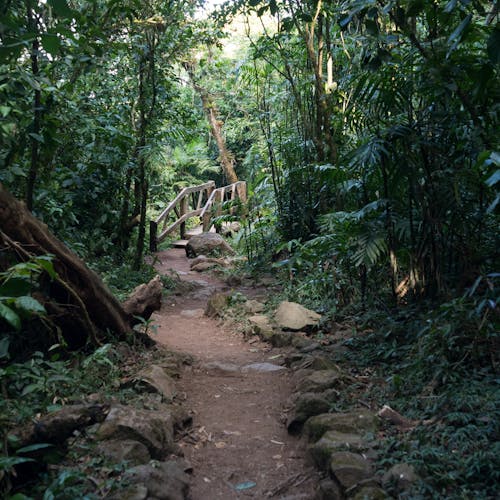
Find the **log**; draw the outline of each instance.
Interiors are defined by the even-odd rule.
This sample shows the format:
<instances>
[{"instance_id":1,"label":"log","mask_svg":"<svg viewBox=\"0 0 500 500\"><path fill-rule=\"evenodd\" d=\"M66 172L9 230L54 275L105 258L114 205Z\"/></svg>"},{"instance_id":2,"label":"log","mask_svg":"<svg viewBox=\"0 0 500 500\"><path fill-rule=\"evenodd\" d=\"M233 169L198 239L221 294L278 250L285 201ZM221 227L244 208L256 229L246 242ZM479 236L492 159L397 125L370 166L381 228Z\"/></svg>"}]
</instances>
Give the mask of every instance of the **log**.
<instances>
[{"instance_id":1,"label":"log","mask_svg":"<svg viewBox=\"0 0 500 500\"><path fill-rule=\"evenodd\" d=\"M129 323L136 324L140 321L136 318L138 316L146 320L150 318L153 312L161 308L163 286L159 274L146 284L142 284L135 288L131 295L123 304L123 308L129 317Z\"/></svg>"},{"instance_id":2,"label":"log","mask_svg":"<svg viewBox=\"0 0 500 500\"><path fill-rule=\"evenodd\" d=\"M128 314L96 273L88 268L82 260L51 233L46 225L32 215L23 203L14 198L0 182L0 241L4 247L8 248L18 261L26 261L36 255L51 254L55 257L53 263L58 276L45 291L48 312L52 309L63 310L63 314L54 315L51 319L56 326L60 326L65 340L73 347L89 339L98 345L100 336L110 331L121 338L131 331ZM77 331L71 329L73 324Z\"/></svg>"},{"instance_id":3,"label":"log","mask_svg":"<svg viewBox=\"0 0 500 500\"><path fill-rule=\"evenodd\" d=\"M23 427L16 428L10 431L9 435L15 438L16 447L20 448L38 443L45 443L60 444L73 435L74 431L83 429L93 424L103 422L109 412L110 408L109 404L78 404L64 406L61 409L38 418L34 421Z\"/></svg>"}]
</instances>

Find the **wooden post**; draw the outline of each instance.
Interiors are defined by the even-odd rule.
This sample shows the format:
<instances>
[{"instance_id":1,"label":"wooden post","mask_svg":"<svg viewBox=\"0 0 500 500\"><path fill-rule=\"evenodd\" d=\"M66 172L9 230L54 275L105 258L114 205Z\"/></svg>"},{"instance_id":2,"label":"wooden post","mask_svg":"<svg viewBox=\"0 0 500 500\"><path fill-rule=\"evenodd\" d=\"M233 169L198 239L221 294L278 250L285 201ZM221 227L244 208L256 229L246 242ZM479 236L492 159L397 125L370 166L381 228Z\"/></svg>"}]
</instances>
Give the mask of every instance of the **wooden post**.
<instances>
[{"instance_id":1,"label":"wooden post","mask_svg":"<svg viewBox=\"0 0 500 500\"><path fill-rule=\"evenodd\" d=\"M150 251L152 252L156 252L157 250L157 232L158 226L156 222L154 221L150 221Z\"/></svg>"},{"instance_id":2,"label":"wooden post","mask_svg":"<svg viewBox=\"0 0 500 500\"><path fill-rule=\"evenodd\" d=\"M180 217L184 216L187 213L189 200L188 196L185 196L180 202ZM186 223L182 222L180 226L180 237L181 239L185 239L186 229Z\"/></svg>"},{"instance_id":3,"label":"wooden post","mask_svg":"<svg viewBox=\"0 0 500 500\"><path fill-rule=\"evenodd\" d=\"M238 195L241 200L241 201L243 204L247 202L247 195L246 182L241 180L237 187Z\"/></svg>"},{"instance_id":4,"label":"wooden post","mask_svg":"<svg viewBox=\"0 0 500 500\"><path fill-rule=\"evenodd\" d=\"M215 199L215 217L219 217L222 213L222 206L224 199L225 191L222 187L216 194ZM218 233L220 233L221 229L221 224L219 223L215 225L216 231Z\"/></svg>"}]
</instances>

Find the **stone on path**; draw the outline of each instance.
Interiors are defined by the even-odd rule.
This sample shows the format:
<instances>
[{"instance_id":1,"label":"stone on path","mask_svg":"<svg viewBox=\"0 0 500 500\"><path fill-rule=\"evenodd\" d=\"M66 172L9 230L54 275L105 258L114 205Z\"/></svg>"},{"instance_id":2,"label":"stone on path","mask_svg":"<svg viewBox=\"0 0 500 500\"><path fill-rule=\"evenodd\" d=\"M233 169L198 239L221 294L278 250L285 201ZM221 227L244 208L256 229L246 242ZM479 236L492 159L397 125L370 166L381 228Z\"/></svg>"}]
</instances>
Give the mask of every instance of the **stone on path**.
<instances>
[{"instance_id":1,"label":"stone on path","mask_svg":"<svg viewBox=\"0 0 500 500\"><path fill-rule=\"evenodd\" d=\"M357 452L362 451L368 447L367 445L359 435L334 431L328 431L313 445L309 449L310 455L317 466L323 470L327 470L329 466L331 455L336 452L348 450Z\"/></svg>"},{"instance_id":2,"label":"stone on path","mask_svg":"<svg viewBox=\"0 0 500 500\"><path fill-rule=\"evenodd\" d=\"M205 315L209 317L214 317L221 316L223 311L227 307L229 299L228 295L221 293L215 293L211 295L207 303L205 311Z\"/></svg>"},{"instance_id":3,"label":"stone on path","mask_svg":"<svg viewBox=\"0 0 500 500\"><path fill-rule=\"evenodd\" d=\"M127 461L131 466L147 463L151 458L150 454L147 448L144 444L134 440L126 439L122 440L109 440L101 442L98 447L99 452L103 455L117 463L124 461Z\"/></svg>"},{"instance_id":4,"label":"stone on path","mask_svg":"<svg viewBox=\"0 0 500 500\"><path fill-rule=\"evenodd\" d=\"M196 318L194 319L202 318L204 315L204 310L202 309L185 309L187 310L182 310L180 314L182 317L189 318Z\"/></svg>"},{"instance_id":5,"label":"stone on path","mask_svg":"<svg viewBox=\"0 0 500 500\"><path fill-rule=\"evenodd\" d=\"M266 373L286 370L286 368L282 366L264 362L262 363L253 363L242 367L241 370L242 373L254 372L261 373Z\"/></svg>"},{"instance_id":6,"label":"stone on path","mask_svg":"<svg viewBox=\"0 0 500 500\"><path fill-rule=\"evenodd\" d=\"M191 258L202 255L219 257L217 256L234 255L235 252L222 236L216 233L205 232L199 235L192 236L188 241L186 248L186 255Z\"/></svg>"},{"instance_id":7,"label":"stone on path","mask_svg":"<svg viewBox=\"0 0 500 500\"><path fill-rule=\"evenodd\" d=\"M352 499L353 500L385 500L393 498L387 494L384 490L379 487L375 486L364 486L356 492Z\"/></svg>"},{"instance_id":8,"label":"stone on path","mask_svg":"<svg viewBox=\"0 0 500 500\"><path fill-rule=\"evenodd\" d=\"M175 384L173 380L165 371L163 367L156 365L152 365L139 372L134 378L134 382L146 388L150 392L156 392L162 395L165 400L172 401L175 395L176 395Z\"/></svg>"},{"instance_id":9,"label":"stone on path","mask_svg":"<svg viewBox=\"0 0 500 500\"><path fill-rule=\"evenodd\" d=\"M287 424L288 432L293 435L300 433L304 423L307 419L313 416L327 412L331 408L330 398L326 396L326 393L303 393L298 396L294 404L295 408L293 414L288 417Z\"/></svg>"},{"instance_id":10,"label":"stone on path","mask_svg":"<svg viewBox=\"0 0 500 500\"><path fill-rule=\"evenodd\" d=\"M308 328L317 326L322 316L308 309L297 303L285 301L278 306L275 315L275 321L281 328L295 331L299 331Z\"/></svg>"},{"instance_id":11,"label":"stone on path","mask_svg":"<svg viewBox=\"0 0 500 500\"><path fill-rule=\"evenodd\" d=\"M120 405L116 405L111 408L105 420L100 426L97 431L96 436L97 440L120 439L128 439L138 441L145 445L153 458L160 459L177 450L173 438L174 419L168 408L156 411L144 410L140 410L132 407Z\"/></svg>"},{"instance_id":12,"label":"stone on path","mask_svg":"<svg viewBox=\"0 0 500 500\"><path fill-rule=\"evenodd\" d=\"M332 454L330 461L330 471L344 489L348 489L361 482L372 477L373 473L371 463L360 455L352 452L337 452Z\"/></svg>"},{"instance_id":13,"label":"stone on path","mask_svg":"<svg viewBox=\"0 0 500 500\"><path fill-rule=\"evenodd\" d=\"M201 272L216 268L219 264L212 262L200 262L200 263L193 266L191 268L192 271Z\"/></svg>"},{"instance_id":14,"label":"stone on path","mask_svg":"<svg viewBox=\"0 0 500 500\"><path fill-rule=\"evenodd\" d=\"M384 486L391 483L395 484L397 488L398 492L402 492L411 488L414 483L419 480L419 476L417 475L413 466L405 463L400 463L393 466L386 472L382 478L382 482Z\"/></svg>"},{"instance_id":15,"label":"stone on path","mask_svg":"<svg viewBox=\"0 0 500 500\"><path fill-rule=\"evenodd\" d=\"M298 387L299 392L322 392L328 389L335 388L337 389L342 387L343 383L343 375L339 369L330 369L328 370L320 370L314 371L302 379L299 384Z\"/></svg>"},{"instance_id":16,"label":"stone on path","mask_svg":"<svg viewBox=\"0 0 500 500\"><path fill-rule=\"evenodd\" d=\"M240 372L240 366L236 365L237 364L216 361L212 361L202 364L201 368L206 371L211 372L216 375L233 375Z\"/></svg>"},{"instance_id":17,"label":"stone on path","mask_svg":"<svg viewBox=\"0 0 500 500\"><path fill-rule=\"evenodd\" d=\"M316 495L315 500L344 500L344 496L339 486L336 482L328 478L326 478L319 482L318 489Z\"/></svg>"},{"instance_id":18,"label":"stone on path","mask_svg":"<svg viewBox=\"0 0 500 500\"><path fill-rule=\"evenodd\" d=\"M304 427L304 432L311 441L317 441L326 431L334 431L342 433L355 434L363 434L375 432L377 427L377 417L372 413L366 410L357 411L342 413L326 413L314 416L308 419Z\"/></svg>"},{"instance_id":19,"label":"stone on path","mask_svg":"<svg viewBox=\"0 0 500 500\"><path fill-rule=\"evenodd\" d=\"M252 316L248 318L248 320L252 326L256 334L263 336L269 335L273 333L273 329L267 316L262 314L258 314Z\"/></svg>"},{"instance_id":20,"label":"stone on path","mask_svg":"<svg viewBox=\"0 0 500 500\"><path fill-rule=\"evenodd\" d=\"M246 312L253 314L261 313L264 309L265 308L264 304L256 300L250 299L252 300L248 300L243 304L243 308L247 311Z\"/></svg>"},{"instance_id":21,"label":"stone on path","mask_svg":"<svg viewBox=\"0 0 500 500\"><path fill-rule=\"evenodd\" d=\"M147 498L154 498L160 500L186 500L189 488L189 477L180 465L173 461L161 462L153 464L141 465L128 470L124 475L124 479L143 486L147 488Z\"/></svg>"}]
</instances>

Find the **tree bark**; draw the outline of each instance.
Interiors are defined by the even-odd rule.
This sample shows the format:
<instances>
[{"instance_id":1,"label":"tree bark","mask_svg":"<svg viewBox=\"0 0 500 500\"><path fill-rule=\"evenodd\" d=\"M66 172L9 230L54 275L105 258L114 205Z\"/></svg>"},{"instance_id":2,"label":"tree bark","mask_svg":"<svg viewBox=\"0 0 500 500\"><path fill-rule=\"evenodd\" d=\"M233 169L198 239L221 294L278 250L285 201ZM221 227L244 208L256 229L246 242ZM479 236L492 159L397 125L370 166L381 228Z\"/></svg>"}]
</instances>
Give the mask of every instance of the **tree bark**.
<instances>
[{"instance_id":1,"label":"tree bark","mask_svg":"<svg viewBox=\"0 0 500 500\"><path fill-rule=\"evenodd\" d=\"M201 98L203 110L210 127L211 133L217 145L219 153L219 160L224 174L229 184L238 182L238 178L234 168L234 156L227 148L226 142L222 133L222 124L219 118L218 110L215 101L208 91L197 83L192 63L185 63L184 66L189 75L191 81L194 88Z\"/></svg>"},{"instance_id":2,"label":"tree bark","mask_svg":"<svg viewBox=\"0 0 500 500\"><path fill-rule=\"evenodd\" d=\"M54 267L58 276L50 285L47 300L53 306L46 309L55 309L63 313L50 319L61 329L66 340L70 343L77 337L81 340L85 338L97 343L109 330L120 337L131 331L128 315L97 274L88 268L83 261L51 233L45 224L38 220L29 212L24 204L13 197L0 182L0 242L15 255L17 260L25 261L36 255L49 254L54 255Z\"/></svg>"},{"instance_id":3,"label":"tree bark","mask_svg":"<svg viewBox=\"0 0 500 500\"><path fill-rule=\"evenodd\" d=\"M30 212L33 208L34 189L38 173L39 153L39 137L41 129L41 91L39 87L34 90L33 105L33 125L31 139L31 156L25 196L27 206ZM39 63L38 59L40 44L37 37L32 41L31 56L30 54L33 79L37 80L39 75ZM32 8L28 8L28 23L35 31L37 28L37 24L33 17Z\"/></svg>"}]
</instances>

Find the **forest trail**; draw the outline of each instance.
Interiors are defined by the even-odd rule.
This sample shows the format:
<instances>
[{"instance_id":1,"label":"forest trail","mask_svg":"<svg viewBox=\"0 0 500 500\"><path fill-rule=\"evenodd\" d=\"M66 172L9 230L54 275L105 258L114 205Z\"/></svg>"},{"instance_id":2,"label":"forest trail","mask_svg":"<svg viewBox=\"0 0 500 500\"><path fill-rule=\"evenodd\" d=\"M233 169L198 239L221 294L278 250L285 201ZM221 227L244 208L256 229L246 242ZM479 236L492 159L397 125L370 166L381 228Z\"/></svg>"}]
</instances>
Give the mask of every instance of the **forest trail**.
<instances>
[{"instance_id":1,"label":"forest trail","mask_svg":"<svg viewBox=\"0 0 500 500\"><path fill-rule=\"evenodd\" d=\"M180 442L186 457L194 468L191 487L191 498L195 500L208 499L271 498L306 500L313 499L318 475L306 461L304 444L288 434L283 422L287 401L293 389L291 374L285 369L268 373L242 373L241 368L253 363L270 363L278 365L283 358L281 349L277 349L259 341L251 344L245 341L240 333L203 314L209 296L216 291L230 291L226 284L211 275L191 272L183 249L171 249L157 254L156 268L162 274L178 274L182 281L192 283L191 290L181 296L171 296L153 319L157 329L156 340L170 349L187 353L194 357L194 364L186 368L178 384L178 393L186 396L185 407L193 411L193 426ZM236 290L251 298L265 297L265 289L241 286Z\"/></svg>"}]
</instances>

